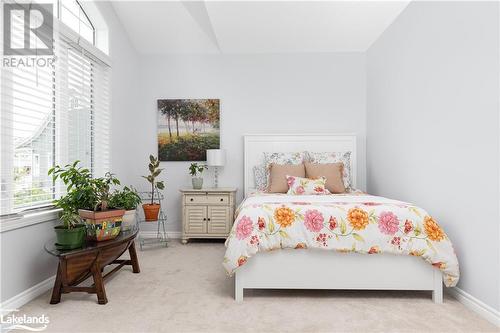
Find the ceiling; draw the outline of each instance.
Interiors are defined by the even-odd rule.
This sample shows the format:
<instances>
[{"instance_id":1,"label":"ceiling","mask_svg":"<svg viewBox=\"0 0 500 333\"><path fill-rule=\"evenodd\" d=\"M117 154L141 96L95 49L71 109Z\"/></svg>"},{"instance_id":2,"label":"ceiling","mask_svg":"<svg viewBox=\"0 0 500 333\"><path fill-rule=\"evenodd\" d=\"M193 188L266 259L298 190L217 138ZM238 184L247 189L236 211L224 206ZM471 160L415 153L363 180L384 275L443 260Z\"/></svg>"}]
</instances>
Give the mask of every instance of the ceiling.
<instances>
[{"instance_id":1,"label":"ceiling","mask_svg":"<svg viewBox=\"0 0 500 333\"><path fill-rule=\"evenodd\" d=\"M237 54L285 53L332 52L365 52L369 47L408 5L409 1L113 1L113 6L137 51L143 54Z\"/></svg>"}]
</instances>

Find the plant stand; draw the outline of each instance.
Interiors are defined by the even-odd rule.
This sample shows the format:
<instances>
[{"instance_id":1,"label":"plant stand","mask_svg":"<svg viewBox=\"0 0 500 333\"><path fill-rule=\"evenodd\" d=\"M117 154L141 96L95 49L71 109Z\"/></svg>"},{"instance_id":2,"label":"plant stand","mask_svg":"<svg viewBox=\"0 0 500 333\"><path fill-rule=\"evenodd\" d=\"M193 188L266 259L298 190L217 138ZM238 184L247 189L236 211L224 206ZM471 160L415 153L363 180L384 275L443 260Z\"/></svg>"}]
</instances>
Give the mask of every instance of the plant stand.
<instances>
[{"instance_id":1,"label":"plant stand","mask_svg":"<svg viewBox=\"0 0 500 333\"><path fill-rule=\"evenodd\" d=\"M160 204L160 209L157 221L146 221L142 209L136 209L136 221L138 227L140 231L138 237L140 250L143 251L143 246L148 245L165 245L165 247L168 247L168 240L166 230L167 217L162 208L161 203L164 198L163 194L158 191L156 191L154 195L154 201L159 202ZM151 201L151 192L139 192L139 197L140 196L143 203L147 203ZM145 225L153 225L156 223L156 235L152 235L152 237L146 237L145 234L154 234L155 232L150 230L145 230Z\"/></svg>"},{"instance_id":2,"label":"plant stand","mask_svg":"<svg viewBox=\"0 0 500 333\"><path fill-rule=\"evenodd\" d=\"M60 302L61 298L61 294L73 292L84 292L97 294L98 304L106 304L108 301L104 286L104 281L126 265L131 265L133 273L139 273L140 271L137 255L135 248L134 241L138 233L138 229L136 228L130 231L123 232L115 239L101 242L89 241L81 248L73 250L67 251L58 250L53 241L46 243L45 250L50 254L58 258L59 262L51 298L50 304L56 304ZM94 282L91 287L78 286L89 277L92 277ZM110 271L103 275L103 270L107 265L117 265ZM129 251L130 259L118 259L125 251Z\"/></svg>"}]
</instances>

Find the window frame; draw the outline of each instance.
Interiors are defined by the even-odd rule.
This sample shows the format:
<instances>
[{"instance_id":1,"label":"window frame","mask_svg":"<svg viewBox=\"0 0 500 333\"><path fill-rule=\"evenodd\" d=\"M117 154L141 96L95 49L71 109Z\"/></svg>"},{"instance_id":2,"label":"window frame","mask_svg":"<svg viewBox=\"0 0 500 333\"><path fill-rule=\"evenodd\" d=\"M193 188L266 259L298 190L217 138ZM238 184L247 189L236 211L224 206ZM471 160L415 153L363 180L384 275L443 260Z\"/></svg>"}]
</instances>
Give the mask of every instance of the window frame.
<instances>
[{"instance_id":1,"label":"window frame","mask_svg":"<svg viewBox=\"0 0 500 333\"><path fill-rule=\"evenodd\" d=\"M93 22L90 18L86 11L81 4L79 0L72 0L70 1L74 1L85 16L92 29L92 41L88 41L94 46L96 45L96 30L95 26ZM62 19L62 12L63 0L57 0L57 19L62 23L66 25Z\"/></svg>"},{"instance_id":2,"label":"window frame","mask_svg":"<svg viewBox=\"0 0 500 333\"><path fill-rule=\"evenodd\" d=\"M108 67L111 73L111 61L110 57L96 46L96 35L97 29L79 1L75 0L78 5L92 26L93 34L93 39L92 43L79 35L79 33L68 26L60 18L60 6L61 0L57 0L57 16L54 14L54 39L61 39L68 43L72 43L83 49L86 55L92 60ZM57 208L52 204L42 205L35 207L29 207L17 212L11 212L0 216L0 233L9 231L33 225L57 220L61 209ZM92 164L94 164L95 138L92 138ZM93 123L95 120L95 107L92 105L92 115ZM92 84L92 91L96 90L93 82ZM56 129L54 128L54 137L56 137ZM111 160L110 156L108 164ZM109 80L109 85L112 83ZM111 98L108 102L111 102ZM56 112L54 108L53 112Z\"/></svg>"}]
</instances>

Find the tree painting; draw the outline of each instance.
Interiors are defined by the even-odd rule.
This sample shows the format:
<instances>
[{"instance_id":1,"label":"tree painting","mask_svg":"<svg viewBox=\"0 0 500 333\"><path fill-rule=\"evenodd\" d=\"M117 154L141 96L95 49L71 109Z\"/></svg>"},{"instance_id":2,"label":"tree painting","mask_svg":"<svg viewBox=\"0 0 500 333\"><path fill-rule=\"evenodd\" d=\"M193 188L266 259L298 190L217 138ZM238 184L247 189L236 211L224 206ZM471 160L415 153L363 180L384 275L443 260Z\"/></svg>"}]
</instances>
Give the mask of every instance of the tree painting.
<instances>
[{"instance_id":1,"label":"tree painting","mask_svg":"<svg viewBox=\"0 0 500 333\"><path fill-rule=\"evenodd\" d=\"M202 161L206 160L206 149L218 149L220 145L220 134L219 130L220 120L220 104L219 99L160 99L158 102L158 156L161 161Z\"/></svg>"}]
</instances>

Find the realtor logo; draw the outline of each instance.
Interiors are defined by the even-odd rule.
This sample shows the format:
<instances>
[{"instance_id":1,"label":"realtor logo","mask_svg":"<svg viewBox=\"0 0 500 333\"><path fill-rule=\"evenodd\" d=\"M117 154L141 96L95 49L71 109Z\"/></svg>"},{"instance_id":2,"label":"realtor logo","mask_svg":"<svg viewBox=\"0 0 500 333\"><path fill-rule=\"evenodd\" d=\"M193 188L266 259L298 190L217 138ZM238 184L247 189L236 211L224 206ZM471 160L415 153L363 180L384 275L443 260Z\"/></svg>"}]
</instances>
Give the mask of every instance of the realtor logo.
<instances>
[{"instance_id":1,"label":"realtor logo","mask_svg":"<svg viewBox=\"0 0 500 333\"><path fill-rule=\"evenodd\" d=\"M53 55L53 4L25 3L4 3L3 25L4 29L4 55L13 56L17 55L24 56L36 56Z\"/></svg>"}]
</instances>

